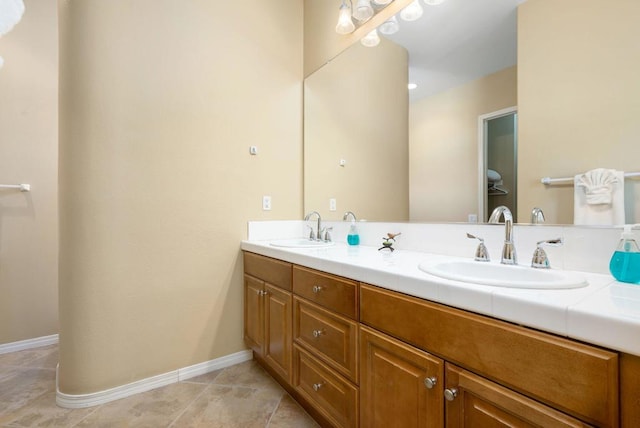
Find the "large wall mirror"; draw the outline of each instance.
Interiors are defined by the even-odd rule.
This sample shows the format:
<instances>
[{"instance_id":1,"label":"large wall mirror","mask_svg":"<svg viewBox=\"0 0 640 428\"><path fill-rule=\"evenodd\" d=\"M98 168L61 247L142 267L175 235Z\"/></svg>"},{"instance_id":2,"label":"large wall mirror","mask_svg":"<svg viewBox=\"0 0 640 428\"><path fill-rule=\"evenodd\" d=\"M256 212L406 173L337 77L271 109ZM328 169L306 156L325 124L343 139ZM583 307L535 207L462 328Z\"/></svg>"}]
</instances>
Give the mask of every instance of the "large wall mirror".
<instances>
[{"instance_id":1,"label":"large wall mirror","mask_svg":"<svg viewBox=\"0 0 640 428\"><path fill-rule=\"evenodd\" d=\"M548 223L573 224L574 187L571 182L546 186L539 181L544 177L565 178L600 167L629 172L640 172L640 43L640 27L634 17L640 16L640 3L633 0L562 0L448 0L437 7L424 6L424 16L416 22L400 22L400 31L373 49L354 44L305 80L304 211L320 210L324 218L338 220L347 209L364 219L379 221L441 221L466 222L475 214L482 222L492 203L485 199L487 157L483 152L479 130L480 118L515 110L518 118L510 124L501 123L496 129L498 140L506 143L504 129L511 129L516 145L512 184L500 186L513 198L512 206L519 222L527 223L533 207L542 207ZM640 179L625 179L626 222L640 222ZM414 78L419 87L411 93L406 90L407 83ZM417 27L425 31L421 39L412 34Z\"/></svg>"}]
</instances>

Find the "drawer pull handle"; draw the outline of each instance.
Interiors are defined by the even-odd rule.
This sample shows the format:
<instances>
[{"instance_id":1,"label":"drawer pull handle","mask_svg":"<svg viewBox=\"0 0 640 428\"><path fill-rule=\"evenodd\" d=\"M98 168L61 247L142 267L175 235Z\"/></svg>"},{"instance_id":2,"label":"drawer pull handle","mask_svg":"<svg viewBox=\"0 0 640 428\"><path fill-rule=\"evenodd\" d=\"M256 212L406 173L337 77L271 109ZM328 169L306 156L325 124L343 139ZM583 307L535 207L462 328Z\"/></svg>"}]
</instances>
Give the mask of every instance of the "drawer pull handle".
<instances>
[{"instance_id":1,"label":"drawer pull handle","mask_svg":"<svg viewBox=\"0 0 640 428\"><path fill-rule=\"evenodd\" d=\"M444 396L447 401L452 401L456 398L458 394L458 390L456 388L452 388L450 389L448 388L444 390Z\"/></svg>"},{"instance_id":2,"label":"drawer pull handle","mask_svg":"<svg viewBox=\"0 0 640 428\"><path fill-rule=\"evenodd\" d=\"M424 383L426 387L426 388L431 389L437 384L437 378L435 377L428 377L424 379Z\"/></svg>"},{"instance_id":3,"label":"drawer pull handle","mask_svg":"<svg viewBox=\"0 0 640 428\"><path fill-rule=\"evenodd\" d=\"M323 383L314 383L312 387L313 387L314 391L318 392L321 388L323 385Z\"/></svg>"},{"instance_id":4,"label":"drawer pull handle","mask_svg":"<svg viewBox=\"0 0 640 428\"><path fill-rule=\"evenodd\" d=\"M313 293L317 294L318 293L323 290L323 288L322 286L314 285L312 288Z\"/></svg>"},{"instance_id":5,"label":"drawer pull handle","mask_svg":"<svg viewBox=\"0 0 640 428\"><path fill-rule=\"evenodd\" d=\"M325 331L323 330L313 330L313 332L312 333L315 338L319 338L321 335L325 334Z\"/></svg>"}]
</instances>

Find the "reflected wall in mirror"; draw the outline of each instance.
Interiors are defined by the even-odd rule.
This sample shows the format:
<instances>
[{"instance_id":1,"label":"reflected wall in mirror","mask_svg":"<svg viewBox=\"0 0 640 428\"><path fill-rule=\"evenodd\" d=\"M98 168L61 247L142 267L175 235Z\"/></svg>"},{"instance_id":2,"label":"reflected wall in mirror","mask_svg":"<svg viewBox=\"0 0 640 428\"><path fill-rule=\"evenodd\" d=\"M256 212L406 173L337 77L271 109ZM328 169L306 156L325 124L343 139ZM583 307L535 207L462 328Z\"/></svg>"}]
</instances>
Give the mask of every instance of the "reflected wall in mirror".
<instances>
[{"instance_id":1,"label":"reflected wall in mirror","mask_svg":"<svg viewBox=\"0 0 640 428\"><path fill-rule=\"evenodd\" d=\"M640 172L640 85L637 77L640 70L640 28L637 24L640 13L640 3L635 0L617 0L610 2L591 0L528 0L518 7L518 64L467 82L411 103L409 117L408 142L396 141L401 152L403 143L409 147L409 190L398 186L395 191L410 193L410 220L429 221L467 221L467 215L478 211L478 116L507 107L518 106L518 219L526 222L534 205L542 208L549 223L572 224L574 189L573 184L548 186L539 183L542 177L569 177L596 168L612 168L629 172ZM306 192L312 187L317 194L330 171L318 177L315 169L308 169L308 150L314 150L314 141L305 129L305 211L328 208L328 201L310 200ZM628 179L625 184L626 222L640 222L640 180ZM380 168L359 183L371 183L373 187L402 172L394 167L386 177ZM338 200L339 211L357 198L357 194L346 194ZM362 69L350 72L366 77L376 71ZM463 4L471 0L449 0L440 6ZM305 126L313 120L312 113L305 111ZM388 221L403 220L390 213L388 218L374 218ZM332 106L338 111L346 100L342 99ZM373 115L370 122L379 122L384 115ZM382 200L367 196L368 200L384 205ZM358 216L370 217L364 207ZM350 99L363 99L360 95L350 94ZM365 192L363 186L353 192ZM325 66L313 75L324 72Z\"/></svg>"},{"instance_id":2,"label":"reflected wall in mirror","mask_svg":"<svg viewBox=\"0 0 640 428\"><path fill-rule=\"evenodd\" d=\"M353 211L360 219L405 221L409 220L408 147L407 53L405 49L389 41L384 41L374 49L355 44L305 80L304 97L304 205L306 212L319 211L324 219L341 220L345 211ZM330 199L336 200L336 211L330 211Z\"/></svg>"}]
</instances>

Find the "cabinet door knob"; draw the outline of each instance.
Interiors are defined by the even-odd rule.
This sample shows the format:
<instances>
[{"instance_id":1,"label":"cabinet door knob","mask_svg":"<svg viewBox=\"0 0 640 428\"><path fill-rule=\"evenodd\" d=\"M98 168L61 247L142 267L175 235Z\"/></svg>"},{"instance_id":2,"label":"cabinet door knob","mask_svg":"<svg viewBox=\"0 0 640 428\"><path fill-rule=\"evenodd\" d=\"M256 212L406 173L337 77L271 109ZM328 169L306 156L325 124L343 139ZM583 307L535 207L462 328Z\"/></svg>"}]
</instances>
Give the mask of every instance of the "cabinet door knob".
<instances>
[{"instance_id":1,"label":"cabinet door knob","mask_svg":"<svg viewBox=\"0 0 640 428\"><path fill-rule=\"evenodd\" d=\"M424 383L425 385L428 389L432 389L437 383L437 378L435 377L428 377L424 379Z\"/></svg>"},{"instance_id":2,"label":"cabinet door knob","mask_svg":"<svg viewBox=\"0 0 640 428\"><path fill-rule=\"evenodd\" d=\"M312 333L315 338L318 338L325 333L324 330L313 330L313 332Z\"/></svg>"},{"instance_id":3,"label":"cabinet door knob","mask_svg":"<svg viewBox=\"0 0 640 428\"><path fill-rule=\"evenodd\" d=\"M321 291L322 291L323 287L322 286L314 285L312 288L313 293L317 294L318 293Z\"/></svg>"},{"instance_id":4,"label":"cabinet door knob","mask_svg":"<svg viewBox=\"0 0 640 428\"><path fill-rule=\"evenodd\" d=\"M456 398L458 394L458 390L455 388L448 388L444 390L444 396L447 401L452 401Z\"/></svg>"},{"instance_id":5,"label":"cabinet door knob","mask_svg":"<svg viewBox=\"0 0 640 428\"><path fill-rule=\"evenodd\" d=\"M258 290L256 291L257 295L262 296L264 296L268 294L268 291L262 290Z\"/></svg>"},{"instance_id":6,"label":"cabinet door knob","mask_svg":"<svg viewBox=\"0 0 640 428\"><path fill-rule=\"evenodd\" d=\"M314 383L312 387L313 387L314 391L316 391L316 392L320 390L320 389L323 385L323 383Z\"/></svg>"}]
</instances>

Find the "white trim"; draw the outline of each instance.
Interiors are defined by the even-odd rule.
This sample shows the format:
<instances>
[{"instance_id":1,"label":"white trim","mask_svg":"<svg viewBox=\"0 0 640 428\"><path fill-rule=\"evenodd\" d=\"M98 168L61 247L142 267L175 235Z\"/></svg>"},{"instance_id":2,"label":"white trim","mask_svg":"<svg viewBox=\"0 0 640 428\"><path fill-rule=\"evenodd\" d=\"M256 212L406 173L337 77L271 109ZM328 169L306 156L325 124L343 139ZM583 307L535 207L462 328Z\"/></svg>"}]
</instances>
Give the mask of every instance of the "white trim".
<instances>
[{"instance_id":1,"label":"white trim","mask_svg":"<svg viewBox=\"0 0 640 428\"><path fill-rule=\"evenodd\" d=\"M153 389L169 385L186 379L253 359L251 350L246 350L201 363L176 370L105 390L86 394L75 395L62 393L59 389L58 384L58 369L56 369L56 404L61 407L68 408L84 408L103 404Z\"/></svg>"},{"instance_id":2,"label":"white trim","mask_svg":"<svg viewBox=\"0 0 640 428\"><path fill-rule=\"evenodd\" d=\"M487 181L486 174L487 152L486 148L487 130L486 124L488 120L494 119L514 113L517 113L517 106L514 106L478 116L478 221L482 223L488 220L485 216L485 208L487 204Z\"/></svg>"},{"instance_id":3,"label":"white trim","mask_svg":"<svg viewBox=\"0 0 640 428\"><path fill-rule=\"evenodd\" d=\"M46 346L58 343L59 339L59 335L57 334L52 335L40 337L9 343L4 344L0 344L0 354L15 352L39 347Z\"/></svg>"}]
</instances>

